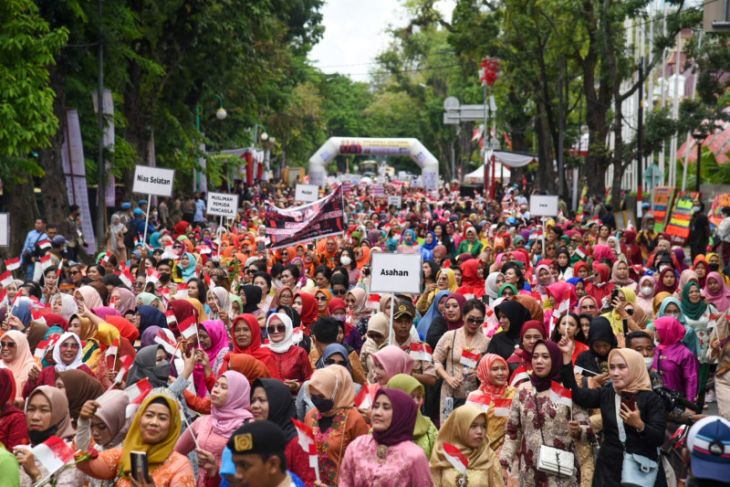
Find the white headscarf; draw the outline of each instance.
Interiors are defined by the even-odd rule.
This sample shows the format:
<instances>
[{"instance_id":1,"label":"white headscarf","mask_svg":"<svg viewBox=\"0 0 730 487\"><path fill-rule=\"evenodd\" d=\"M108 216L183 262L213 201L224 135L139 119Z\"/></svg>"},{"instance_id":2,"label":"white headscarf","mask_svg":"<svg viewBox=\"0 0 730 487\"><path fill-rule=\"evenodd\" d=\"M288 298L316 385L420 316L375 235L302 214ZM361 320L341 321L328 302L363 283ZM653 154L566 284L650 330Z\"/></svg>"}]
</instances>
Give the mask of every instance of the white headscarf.
<instances>
[{"instance_id":1,"label":"white headscarf","mask_svg":"<svg viewBox=\"0 0 730 487\"><path fill-rule=\"evenodd\" d=\"M216 287L209 290L215 295L219 304L219 312L221 315L225 313L228 317L233 318L232 314L233 316L231 301L228 291L223 287Z\"/></svg>"},{"instance_id":2,"label":"white headscarf","mask_svg":"<svg viewBox=\"0 0 730 487\"><path fill-rule=\"evenodd\" d=\"M69 321L73 315L78 313L78 307L74 298L72 295L64 293L57 293L52 299L52 303L60 297L62 301L60 314L65 320Z\"/></svg>"},{"instance_id":3,"label":"white headscarf","mask_svg":"<svg viewBox=\"0 0 730 487\"><path fill-rule=\"evenodd\" d=\"M75 369L83 364L83 347L80 338L75 333L67 332L60 337L53 350L53 357L55 364L55 369L59 372ZM73 338L79 346L77 354L72 363L68 365L64 364L61 358L61 344L69 338Z\"/></svg>"},{"instance_id":4,"label":"white headscarf","mask_svg":"<svg viewBox=\"0 0 730 487\"><path fill-rule=\"evenodd\" d=\"M294 345L293 338L293 324L289 316L284 313L274 313L267 318L266 325L267 329L273 317L278 318L286 328L283 341L275 343L270 340L268 346L274 353L285 353Z\"/></svg>"}]
</instances>

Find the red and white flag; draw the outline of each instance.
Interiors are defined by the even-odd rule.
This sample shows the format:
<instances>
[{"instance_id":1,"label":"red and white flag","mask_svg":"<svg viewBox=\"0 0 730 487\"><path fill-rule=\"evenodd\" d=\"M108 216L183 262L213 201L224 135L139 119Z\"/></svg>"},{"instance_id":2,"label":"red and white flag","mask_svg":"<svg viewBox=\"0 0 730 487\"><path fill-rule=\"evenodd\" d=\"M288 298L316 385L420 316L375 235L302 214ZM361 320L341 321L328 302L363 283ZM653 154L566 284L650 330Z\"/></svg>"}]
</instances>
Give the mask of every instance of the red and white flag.
<instances>
[{"instance_id":1,"label":"red and white flag","mask_svg":"<svg viewBox=\"0 0 730 487\"><path fill-rule=\"evenodd\" d=\"M46 254L46 255L40 258L41 267L43 271L52 266L52 261L51 254Z\"/></svg>"},{"instance_id":2,"label":"red and white flag","mask_svg":"<svg viewBox=\"0 0 730 487\"><path fill-rule=\"evenodd\" d=\"M45 316L45 314L41 309L37 308L32 308L31 311L31 316L33 321L46 323L45 322L44 314Z\"/></svg>"},{"instance_id":3,"label":"red and white flag","mask_svg":"<svg viewBox=\"0 0 730 487\"><path fill-rule=\"evenodd\" d=\"M517 387L521 383L529 380L529 375L526 369L522 365L513 372L512 377L509 384L513 387Z\"/></svg>"},{"instance_id":4,"label":"red and white flag","mask_svg":"<svg viewBox=\"0 0 730 487\"><path fill-rule=\"evenodd\" d=\"M118 354L119 344L119 339L115 338L110 346L106 349L105 353L105 357L114 356L116 361L116 355Z\"/></svg>"},{"instance_id":5,"label":"red and white flag","mask_svg":"<svg viewBox=\"0 0 730 487\"><path fill-rule=\"evenodd\" d=\"M512 403L512 399L495 397L493 399L493 412L494 416L499 417L509 417L511 407Z\"/></svg>"},{"instance_id":6,"label":"red and white flag","mask_svg":"<svg viewBox=\"0 0 730 487\"><path fill-rule=\"evenodd\" d=\"M167 310L165 313L168 327L170 327L175 324L177 323L177 319L175 315L173 310Z\"/></svg>"},{"instance_id":7,"label":"red and white flag","mask_svg":"<svg viewBox=\"0 0 730 487\"><path fill-rule=\"evenodd\" d=\"M7 293L7 289L0 289L0 302L4 301L6 297Z\"/></svg>"},{"instance_id":8,"label":"red and white flag","mask_svg":"<svg viewBox=\"0 0 730 487\"><path fill-rule=\"evenodd\" d=\"M162 346L168 354L172 355L176 355L178 345L174 338L169 335L171 334L170 330L165 330L163 329L158 331L155 337L154 341Z\"/></svg>"},{"instance_id":9,"label":"red and white flag","mask_svg":"<svg viewBox=\"0 0 730 487\"><path fill-rule=\"evenodd\" d=\"M44 442L32 448L32 452L36 461L40 463L45 469L47 475L51 475L64 467L64 465L73 460L74 456L74 451L62 438L55 436L51 436Z\"/></svg>"},{"instance_id":10,"label":"red and white flag","mask_svg":"<svg viewBox=\"0 0 730 487\"><path fill-rule=\"evenodd\" d=\"M57 269L56 276L59 280L63 272L63 260L62 258L59 262Z\"/></svg>"},{"instance_id":11,"label":"red and white flag","mask_svg":"<svg viewBox=\"0 0 730 487\"><path fill-rule=\"evenodd\" d=\"M454 468L454 469L462 475L467 475L467 471L469 464L468 458L460 451L458 447L450 443L444 442L443 445L443 449L445 457Z\"/></svg>"},{"instance_id":12,"label":"red and white flag","mask_svg":"<svg viewBox=\"0 0 730 487\"><path fill-rule=\"evenodd\" d=\"M432 352L431 348L427 343L423 342L413 343L410 345L409 356L415 360L418 360L430 362L432 361Z\"/></svg>"},{"instance_id":13,"label":"red and white flag","mask_svg":"<svg viewBox=\"0 0 730 487\"><path fill-rule=\"evenodd\" d=\"M111 256L114 255L110 252L108 250L104 255L101 260L105 263L109 263L110 261Z\"/></svg>"},{"instance_id":14,"label":"red and white flag","mask_svg":"<svg viewBox=\"0 0 730 487\"><path fill-rule=\"evenodd\" d=\"M301 327L297 327L293 329L292 338L294 344L298 344L299 343L303 340L304 336L303 330Z\"/></svg>"},{"instance_id":15,"label":"red and white flag","mask_svg":"<svg viewBox=\"0 0 730 487\"><path fill-rule=\"evenodd\" d=\"M480 359L480 353L474 352L464 349L462 352L460 360L460 364L464 366L469 368L476 369Z\"/></svg>"},{"instance_id":16,"label":"red and white flag","mask_svg":"<svg viewBox=\"0 0 730 487\"><path fill-rule=\"evenodd\" d=\"M491 394L486 393L479 391L475 391L470 393L467 399L466 403L473 405L479 408L484 412L488 412L492 399Z\"/></svg>"},{"instance_id":17,"label":"red and white flag","mask_svg":"<svg viewBox=\"0 0 730 487\"><path fill-rule=\"evenodd\" d=\"M145 282L146 284L151 282L151 283L155 284L159 282L160 274L153 268L147 269Z\"/></svg>"},{"instance_id":18,"label":"red and white flag","mask_svg":"<svg viewBox=\"0 0 730 487\"><path fill-rule=\"evenodd\" d=\"M21 259L18 257L15 258L5 259L5 265L7 270L12 271L19 269L21 266Z\"/></svg>"},{"instance_id":19,"label":"red and white flag","mask_svg":"<svg viewBox=\"0 0 730 487\"><path fill-rule=\"evenodd\" d=\"M568 407L572 407L572 391L564 387L560 384L552 380L550 392L550 397L551 401L557 405L564 405Z\"/></svg>"},{"instance_id":20,"label":"red and white flag","mask_svg":"<svg viewBox=\"0 0 730 487\"><path fill-rule=\"evenodd\" d=\"M40 241L39 241L37 245L42 249L45 250L51 248L51 243L49 240L45 239Z\"/></svg>"},{"instance_id":21,"label":"red and white flag","mask_svg":"<svg viewBox=\"0 0 730 487\"><path fill-rule=\"evenodd\" d=\"M35 349L34 353L34 357L39 360L41 360L44 358L49 347L49 341L51 340L42 340L42 341L38 343Z\"/></svg>"},{"instance_id":22,"label":"red and white flag","mask_svg":"<svg viewBox=\"0 0 730 487\"><path fill-rule=\"evenodd\" d=\"M212 253L212 249L207 245L201 245L197 247L198 251L201 255L208 255Z\"/></svg>"},{"instance_id":23,"label":"red and white flag","mask_svg":"<svg viewBox=\"0 0 730 487\"><path fill-rule=\"evenodd\" d=\"M126 266L120 265L120 272L117 273L117 275L120 279L128 288L132 288L134 282L134 278L130 270Z\"/></svg>"},{"instance_id":24,"label":"red and white flag","mask_svg":"<svg viewBox=\"0 0 730 487\"><path fill-rule=\"evenodd\" d=\"M379 388L378 384L364 384L361 388L359 393L355 398L355 404L358 409L365 410L370 410L373 404L375 396Z\"/></svg>"},{"instance_id":25,"label":"red and white flag","mask_svg":"<svg viewBox=\"0 0 730 487\"><path fill-rule=\"evenodd\" d=\"M13 277L11 271L7 271L0 274L0 284L4 287L8 287L13 281ZM20 293L17 294L20 295Z\"/></svg>"},{"instance_id":26,"label":"red and white flag","mask_svg":"<svg viewBox=\"0 0 730 487\"><path fill-rule=\"evenodd\" d=\"M307 454L309 458L309 464L315 471L317 481L320 482L320 477L318 461L318 454L315 441L314 433L311 427L295 419L291 419L294 425L298 435L298 442L300 446Z\"/></svg>"},{"instance_id":27,"label":"red and white flag","mask_svg":"<svg viewBox=\"0 0 730 487\"><path fill-rule=\"evenodd\" d=\"M196 336L196 338L198 333L197 326L196 318L192 316L187 318L183 322L178 324L178 329L182 337L186 339L190 339L191 337Z\"/></svg>"},{"instance_id":28,"label":"red and white flag","mask_svg":"<svg viewBox=\"0 0 730 487\"><path fill-rule=\"evenodd\" d=\"M121 383L134 362L134 357L128 355L121 358L122 363L116 377L115 378L114 383L117 384Z\"/></svg>"},{"instance_id":29,"label":"red and white flag","mask_svg":"<svg viewBox=\"0 0 730 487\"><path fill-rule=\"evenodd\" d=\"M124 390L125 394L128 396L130 404L141 404L149 393L153 388L148 378L144 378Z\"/></svg>"}]
</instances>

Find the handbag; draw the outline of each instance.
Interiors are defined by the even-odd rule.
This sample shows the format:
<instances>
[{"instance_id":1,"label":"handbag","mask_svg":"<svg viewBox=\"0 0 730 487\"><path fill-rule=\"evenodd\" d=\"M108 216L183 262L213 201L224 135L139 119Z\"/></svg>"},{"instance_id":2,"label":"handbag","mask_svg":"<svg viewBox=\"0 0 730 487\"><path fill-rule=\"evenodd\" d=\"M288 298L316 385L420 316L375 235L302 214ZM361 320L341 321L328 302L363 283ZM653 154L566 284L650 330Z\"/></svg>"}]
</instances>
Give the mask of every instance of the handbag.
<instances>
[{"instance_id":1,"label":"handbag","mask_svg":"<svg viewBox=\"0 0 730 487\"><path fill-rule=\"evenodd\" d=\"M615 394L615 404L616 418L620 440L624 449L621 476L621 487L647 487L655 485L658 472L658 463L645 456L639 454L626 451L626 434L623 421L620 415L621 399L619 394Z\"/></svg>"},{"instance_id":2,"label":"handbag","mask_svg":"<svg viewBox=\"0 0 730 487\"><path fill-rule=\"evenodd\" d=\"M573 477L575 474L575 462L574 453L570 451L557 448L545 444L544 434L541 426L540 428L542 443L538 451L537 466L537 470L548 474L560 477Z\"/></svg>"}]
</instances>

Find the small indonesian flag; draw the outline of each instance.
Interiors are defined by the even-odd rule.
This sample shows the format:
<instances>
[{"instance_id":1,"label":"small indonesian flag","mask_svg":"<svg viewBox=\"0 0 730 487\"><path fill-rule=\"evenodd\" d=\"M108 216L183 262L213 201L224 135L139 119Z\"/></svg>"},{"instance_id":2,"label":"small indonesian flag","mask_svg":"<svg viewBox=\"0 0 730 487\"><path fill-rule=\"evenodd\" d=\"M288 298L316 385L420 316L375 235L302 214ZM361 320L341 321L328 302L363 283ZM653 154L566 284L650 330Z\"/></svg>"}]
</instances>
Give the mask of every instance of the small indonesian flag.
<instances>
[{"instance_id":1,"label":"small indonesian flag","mask_svg":"<svg viewBox=\"0 0 730 487\"><path fill-rule=\"evenodd\" d=\"M291 419L294 425L298 435L298 442L302 449L307 453L311 455L317 455L317 450L313 431L311 427L295 419Z\"/></svg>"},{"instance_id":2,"label":"small indonesian flag","mask_svg":"<svg viewBox=\"0 0 730 487\"><path fill-rule=\"evenodd\" d=\"M168 354L173 355L176 353L177 347L177 342L168 334L169 330L164 330L159 330L155 337L154 341L162 346Z\"/></svg>"},{"instance_id":3,"label":"small indonesian flag","mask_svg":"<svg viewBox=\"0 0 730 487\"><path fill-rule=\"evenodd\" d=\"M51 475L64 467L65 464L73 460L74 455L74 451L62 438L55 436L51 436L44 442L31 449L36 461L45 468L47 475Z\"/></svg>"},{"instance_id":4,"label":"small indonesian flag","mask_svg":"<svg viewBox=\"0 0 730 487\"><path fill-rule=\"evenodd\" d=\"M34 357L37 359L41 360L44 358L49 347L49 341L51 340L42 340L42 341L38 343L35 349L34 353Z\"/></svg>"},{"instance_id":5,"label":"small indonesian flag","mask_svg":"<svg viewBox=\"0 0 730 487\"><path fill-rule=\"evenodd\" d=\"M102 262L107 263L111 262L110 261L111 256L113 255L111 252L107 251L102 258Z\"/></svg>"},{"instance_id":6,"label":"small indonesian flag","mask_svg":"<svg viewBox=\"0 0 730 487\"><path fill-rule=\"evenodd\" d=\"M585 260L587 256L587 255L584 249L580 246L576 248L575 253L581 260Z\"/></svg>"},{"instance_id":7,"label":"small indonesian flag","mask_svg":"<svg viewBox=\"0 0 730 487\"><path fill-rule=\"evenodd\" d=\"M12 271L19 269L21 265L21 260L18 256L17 258L12 258L5 260L5 265L7 270Z\"/></svg>"},{"instance_id":8,"label":"small indonesian flag","mask_svg":"<svg viewBox=\"0 0 730 487\"><path fill-rule=\"evenodd\" d=\"M379 294L370 294L368 297L367 301L366 306L367 307L371 309L379 309L380 305L381 297Z\"/></svg>"},{"instance_id":9,"label":"small indonesian flag","mask_svg":"<svg viewBox=\"0 0 730 487\"><path fill-rule=\"evenodd\" d=\"M717 321L720 317L721 319L722 314L720 313L711 313L710 316L710 321Z\"/></svg>"},{"instance_id":10,"label":"small indonesian flag","mask_svg":"<svg viewBox=\"0 0 730 487\"><path fill-rule=\"evenodd\" d=\"M131 367L134 361L134 357L128 355L121 358L122 363L119 370L117 375L115 378L114 383L121 383L127 373Z\"/></svg>"},{"instance_id":11,"label":"small indonesian flag","mask_svg":"<svg viewBox=\"0 0 730 487\"><path fill-rule=\"evenodd\" d=\"M44 271L48 268L52 266L52 259L50 254L46 254L45 256L41 257L40 261L42 270L44 270Z\"/></svg>"},{"instance_id":12,"label":"small indonesian flag","mask_svg":"<svg viewBox=\"0 0 730 487\"><path fill-rule=\"evenodd\" d=\"M56 271L57 278L60 278L63 272L63 259L61 259L58 265L57 272Z\"/></svg>"},{"instance_id":13,"label":"small indonesian flag","mask_svg":"<svg viewBox=\"0 0 730 487\"><path fill-rule=\"evenodd\" d=\"M170 327L177 323L177 319L175 315L173 310L167 310L165 314L166 316L166 320L169 328Z\"/></svg>"},{"instance_id":14,"label":"small indonesian flag","mask_svg":"<svg viewBox=\"0 0 730 487\"><path fill-rule=\"evenodd\" d=\"M292 338L294 344L298 344L299 343L304 339L304 335L302 327L297 327L293 329Z\"/></svg>"},{"instance_id":15,"label":"small indonesian flag","mask_svg":"<svg viewBox=\"0 0 730 487\"><path fill-rule=\"evenodd\" d=\"M512 403L512 399L507 398L503 398L493 397L493 412L494 416L499 417L507 417L509 416Z\"/></svg>"},{"instance_id":16,"label":"small indonesian flag","mask_svg":"<svg viewBox=\"0 0 730 487\"><path fill-rule=\"evenodd\" d=\"M432 351L430 346L426 343L418 342L420 343L413 343L410 345L409 356L415 360L418 360L430 362L432 361Z\"/></svg>"},{"instance_id":17,"label":"small indonesian flag","mask_svg":"<svg viewBox=\"0 0 730 487\"><path fill-rule=\"evenodd\" d=\"M490 404L492 400L491 394L485 393L481 391L475 391L470 393L468 397L466 402L475 406L479 408L484 412L488 412Z\"/></svg>"},{"instance_id":18,"label":"small indonesian flag","mask_svg":"<svg viewBox=\"0 0 730 487\"><path fill-rule=\"evenodd\" d=\"M45 239L38 242L38 245L40 248L45 250L51 248L51 243L49 240Z\"/></svg>"},{"instance_id":19,"label":"small indonesian flag","mask_svg":"<svg viewBox=\"0 0 730 487\"><path fill-rule=\"evenodd\" d=\"M445 441L443 444L443 451L446 458L453 467L458 472L462 475L467 475L467 471L469 464L467 457L454 445Z\"/></svg>"},{"instance_id":20,"label":"small indonesian flag","mask_svg":"<svg viewBox=\"0 0 730 487\"><path fill-rule=\"evenodd\" d=\"M13 281L13 277L11 271L7 271L0 274L0 284L4 287L8 287Z\"/></svg>"},{"instance_id":21,"label":"small indonesian flag","mask_svg":"<svg viewBox=\"0 0 730 487\"><path fill-rule=\"evenodd\" d=\"M148 378L145 377L131 386L125 389L124 392L128 396L130 404L141 404L149 393L153 388Z\"/></svg>"},{"instance_id":22,"label":"small indonesian flag","mask_svg":"<svg viewBox=\"0 0 730 487\"><path fill-rule=\"evenodd\" d=\"M159 280L160 274L153 268L151 268L146 271L146 283L157 283Z\"/></svg>"},{"instance_id":23,"label":"small indonesian flag","mask_svg":"<svg viewBox=\"0 0 730 487\"><path fill-rule=\"evenodd\" d=\"M178 326L180 333L183 338L188 339L194 336L197 336L197 323L195 317L191 316L186 319L181 323Z\"/></svg>"},{"instance_id":24,"label":"small indonesian flag","mask_svg":"<svg viewBox=\"0 0 730 487\"><path fill-rule=\"evenodd\" d=\"M207 245L200 245L198 248L199 253L202 255L208 255L212 253L212 249Z\"/></svg>"},{"instance_id":25,"label":"small indonesian flag","mask_svg":"<svg viewBox=\"0 0 730 487\"><path fill-rule=\"evenodd\" d=\"M551 383L550 396L551 401L557 405L564 405L568 407L572 407L572 391L564 387L557 382L554 381Z\"/></svg>"},{"instance_id":26,"label":"small indonesian flag","mask_svg":"<svg viewBox=\"0 0 730 487\"><path fill-rule=\"evenodd\" d=\"M40 322L42 321L45 322L44 313L41 309L36 308L32 308L34 309L31 309L31 316L33 321Z\"/></svg>"},{"instance_id":27,"label":"small indonesian flag","mask_svg":"<svg viewBox=\"0 0 730 487\"><path fill-rule=\"evenodd\" d=\"M176 286L175 298L183 299L188 297L188 287L186 283L178 283Z\"/></svg>"},{"instance_id":28,"label":"small indonesian flag","mask_svg":"<svg viewBox=\"0 0 730 487\"><path fill-rule=\"evenodd\" d=\"M212 286L212 281L210 275L206 273L204 276L204 280L208 288L211 289L215 286L213 284Z\"/></svg>"},{"instance_id":29,"label":"small indonesian flag","mask_svg":"<svg viewBox=\"0 0 730 487\"><path fill-rule=\"evenodd\" d=\"M524 382L529 380L529 375L526 369L522 365L513 372L512 377L509 384L513 387L517 387L520 384Z\"/></svg>"},{"instance_id":30,"label":"small indonesian flag","mask_svg":"<svg viewBox=\"0 0 730 487\"><path fill-rule=\"evenodd\" d=\"M476 369L478 363L480 359L480 353L474 352L464 349L462 352L460 360L460 364L464 366L469 368Z\"/></svg>"},{"instance_id":31,"label":"small indonesian flag","mask_svg":"<svg viewBox=\"0 0 730 487\"><path fill-rule=\"evenodd\" d=\"M106 357L108 357L112 356L116 357L119 347L119 339L115 338L110 346L106 349L105 353Z\"/></svg>"},{"instance_id":32,"label":"small indonesian flag","mask_svg":"<svg viewBox=\"0 0 730 487\"><path fill-rule=\"evenodd\" d=\"M0 302L4 301L6 297L7 293L7 289L0 289Z\"/></svg>"},{"instance_id":33,"label":"small indonesian flag","mask_svg":"<svg viewBox=\"0 0 730 487\"><path fill-rule=\"evenodd\" d=\"M117 274L121 281L130 289L133 285L134 279L130 271L130 270L125 267L120 267L121 271Z\"/></svg>"},{"instance_id":34,"label":"small indonesian flag","mask_svg":"<svg viewBox=\"0 0 730 487\"><path fill-rule=\"evenodd\" d=\"M355 398L355 404L358 409L365 410L369 410L373 405L375 396L379 388L378 384L364 384L361 388L359 393Z\"/></svg>"}]
</instances>

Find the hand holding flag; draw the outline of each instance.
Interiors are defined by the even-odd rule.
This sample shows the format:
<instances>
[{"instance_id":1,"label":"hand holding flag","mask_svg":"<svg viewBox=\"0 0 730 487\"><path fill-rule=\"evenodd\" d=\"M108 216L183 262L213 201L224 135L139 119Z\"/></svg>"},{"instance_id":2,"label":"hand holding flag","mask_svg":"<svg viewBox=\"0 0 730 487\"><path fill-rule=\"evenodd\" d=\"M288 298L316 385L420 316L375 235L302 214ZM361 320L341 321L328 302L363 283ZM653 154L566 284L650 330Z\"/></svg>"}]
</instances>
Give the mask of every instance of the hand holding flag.
<instances>
[{"instance_id":1,"label":"hand holding flag","mask_svg":"<svg viewBox=\"0 0 730 487\"><path fill-rule=\"evenodd\" d=\"M444 454L447 460L454 468L458 472L462 475L467 475L467 472L469 464L468 458L454 445L450 443L444 442L443 447Z\"/></svg>"}]
</instances>

